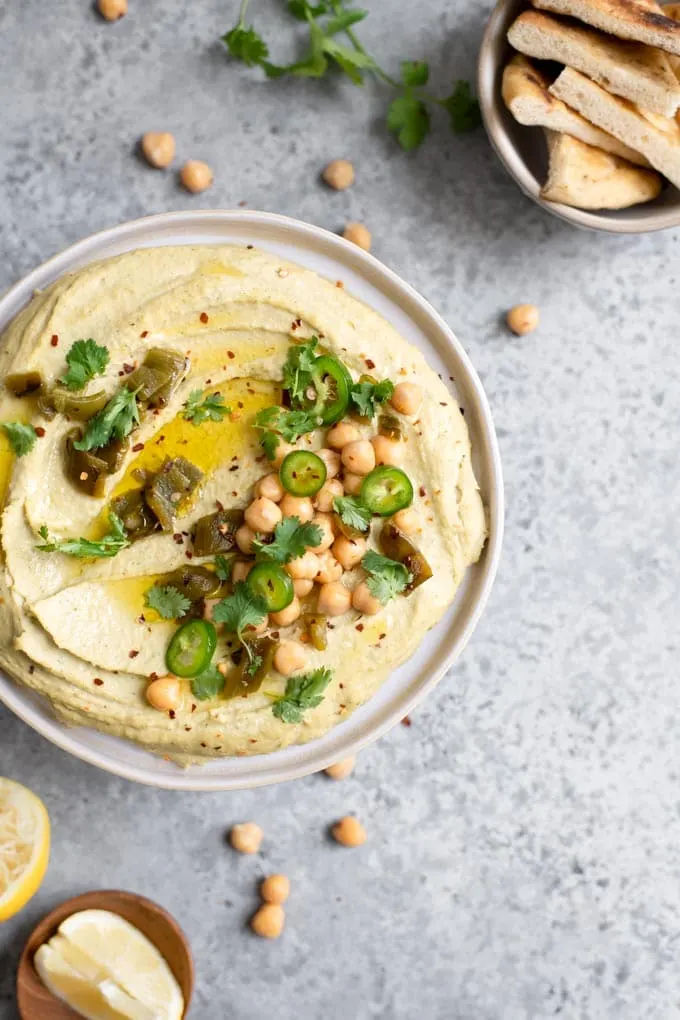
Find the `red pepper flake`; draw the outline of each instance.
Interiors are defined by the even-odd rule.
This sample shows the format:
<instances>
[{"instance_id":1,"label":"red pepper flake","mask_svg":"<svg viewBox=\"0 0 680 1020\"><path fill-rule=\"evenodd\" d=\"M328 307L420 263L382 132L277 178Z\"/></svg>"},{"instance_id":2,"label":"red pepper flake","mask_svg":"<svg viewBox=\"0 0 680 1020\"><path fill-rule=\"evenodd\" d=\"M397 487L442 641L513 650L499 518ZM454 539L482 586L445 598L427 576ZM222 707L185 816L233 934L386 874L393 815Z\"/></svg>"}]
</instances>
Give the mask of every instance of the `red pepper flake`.
<instances>
[{"instance_id":1,"label":"red pepper flake","mask_svg":"<svg viewBox=\"0 0 680 1020\"><path fill-rule=\"evenodd\" d=\"M366 366L370 369L374 369L375 368L375 364L373 360L369 358L366 358L365 361Z\"/></svg>"},{"instance_id":2,"label":"red pepper flake","mask_svg":"<svg viewBox=\"0 0 680 1020\"><path fill-rule=\"evenodd\" d=\"M235 353L232 351L228 350L227 353L228 358L230 359L234 359L235 357Z\"/></svg>"},{"instance_id":3,"label":"red pepper flake","mask_svg":"<svg viewBox=\"0 0 680 1020\"><path fill-rule=\"evenodd\" d=\"M121 377L123 377L125 373L123 372L125 371L121 370L118 372L118 376Z\"/></svg>"},{"instance_id":4,"label":"red pepper flake","mask_svg":"<svg viewBox=\"0 0 680 1020\"><path fill-rule=\"evenodd\" d=\"M176 714L175 710L170 709L168 713L169 717L173 720L176 718Z\"/></svg>"},{"instance_id":5,"label":"red pepper flake","mask_svg":"<svg viewBox=\"0 0 680 1020\"><path fill-rule=\"evenodd\" d=\"M230 472L238 471L239 469L239 465L232 465L229 469Z\"/></svg>"},{"instance_id":6,"label":"red pepper flake","mask_svg":"<svg viewBox=\"0 0 680 1020\"><path fill-rule=\"evenodd\" d=\"M386 636L386 632L385 634L384 632L379 634L379 640L383 640Z\"/></svg>"},{"instance_id":7,"label":"red pepper flake","mask_svg":"<svg viewBox=\"0 0 680 1020\"><path fill-rule=\"evenodd\" d=\"M243 409L245 405L244 404L242 401L237 401L237 407L241 409Z\"/></svg>"},{"instance_id":8,"label":"red pepper flake","mask_svg":"<svg viewBox=\"0 0 680 1020\"><path fill-rule=\"evenodd\" d=\"M271 638L274 640L279 640L280 636L280 632L278 631L273 631L271 634Z\"/></svg>"},{"instance_id":9,"label":"red pepper flake","mask_svg":"<svg viewBox=\"0 0 680 1020\"><path fill-rule=\"evenodd\" d=\"M340 689L344 689L344 685L343 683L339 683L339 685L338 685Z\"/></svg>"},{"instance_id":10,"label":"red pepper flake","mask_svg":"<svg viewBox=\"0 0 680 1020\"><path fill-rule=\"evenodd\" d=\"M293 321L291 325L291 330L294 331L297 329L297 321Z\"/></svg>"},{"instance_id":11,"label":"red pepper flake","mask_svg":"<svg viewBox=\"0 0 680 1020\"><path fill-rule=\"evenodd\" d=\"M215 751L219 751L222 749L222 745L219 745L214 748Z\"/></svg>"},{"instance_id":12,"label":"red pepper flake","mask_svg":"<svg viewBox=\"0 0 680 1020\"><path fill-rule=\"evenodd\" d=\"M463 407L459 407L459 410L462 416L465 416L465 410Z\"/></svg>"},{"instance_id":13,"label":"red pepper flake","mask_svg":"<svg viewBox=\"0 0 680 1020\"><path fill-rule=\"evenodd\" d=\"M129 651L129 658L132 659L136 658L139 654L139 650L134 650L134 649Z\"/></svg>"},{"instance_id":14,"label":"red pepper flake","mask_svg":"<svg viewBox=\"0 0 680 1020\"><path fill-rule=\"evenodd\" d=\"M144 449L144 445L143 441L135 444L132 448L132 452L139 452Z\"/></svg>"},{"instance_id":15,"label":"red pepper flake","mask_svg":"<svg viewBox=\"0 0 680 1020\"><path fill-rule=\"evenodd\" d=\"M139 618L139 622L142 624L146 622L146 620L144 614L141 614Z\"/></svg>"},{"instance_id":16,"label":"red pepper flake","mask_svg":"<svg viewBox=\"0 0 680 1020\"><path fill-rule=\"evenodd\" d=\"M192 713L196 711L197 707L198 706L194 703L192 703L191 706L191 711Z\"/></svg>"},{"instance_id":17,"label":"red pepper flake","mask_svg":"<svg viewBox=\"0 0 680 1020\"><path fill-rule=\"evenodd\" d=\"M249 742L252 744L256 744L257 743L257 739L255 738L249 738Z\"/></svg>"},{"instance_id":18,"label":"red pepper flake","mask_svg":"<svg viewBox=\"0 0 680 1020\"><path fill-rule=\"evenodd\" d=\"M231 494L232 494L233 497L237 497L238 496L238 492L236 490L232 490Z\"/></svg>"},{"instance_id":19,"label":"red pepper flake","mask_svg":"<svg viewBox=\"0 0 680 1020\"><path fill-rule=\"evenodd\" d=\"M246 246L248 250L251 250L255 247L251 244L250 244Z\"/></svg>"},{"instance_id":20,"label":"red pepper flake","mask_svg":"<svg viewBox=\"0 0 680 1020\"><path fill-rule=\"evenodd\" d=\"M421 485L419 489L419 494L422 498L426 496L426 487Z\"/></svg>"},{"instance_id":21,"label":"red pepper flake","mask_svg":"<svg viewBox=\"0 0 680 1020\"><path fill-rule=\"evenodd\" d=\"M362 632L364 629L364 624L362 623L358 623L355 628L357 631Z\"/></svg>"},{"instance_id":22,"label":"red pepper flake","mask_svg":"<svg viewBox=\"0 0 680 1020\"><path fill-rule=\"evenodd\" d=\"M189 551L186 551L185 554L186 557L191 560L193 557L193 553Z\"/></svg>"},{"instance_id":23,"label":"red pepper flake","mask_svg":"<svg viewBox=\"0 0 680 1020\"><path fill-rule=\"evenodd\" d=\"M190 732L192 728L191 726L185 726L184 728L186 732Z\"/></svg>"},{"instance_id":24,"label":"red pepper flake","mask_svg":"<svg viewBox=\"0 0 680 1020\"><path fill-rule=\"evenodd\" d=\"M51 340L50 342L52 347L57 347L59 342L59 336L55 334L51 336Z\"/></svg>"},{"instance_id":25,"label":"red pepper flake","mask_svg":"<svg viewBox=\"0 0 680 1020\"><path fill-rule=\"evenodd\" d=\"M104 682L101 678L95 677L93 681L93 683L97 686L103 686Z\"/></svg>"},{"instance_id":26,"label":"red pepper flake","mask_svg":"<svg viewBox=\"0 0 680 1020\"><path fill-rule=\"evenodd\" d=\"M129 375L130 374L135 371L135 365L133 364L124 363L123 365L123 369L124 373Z\"/></svg>"},{"instance_id":27,"label":"red pepper flake","mask_svg":"<svg viewBox=\"0 0 680 1020\"><path fill-rule=\"evenodd\" d=\"M206 743L202 742L201 742L200 746L203 748L205 748L207 747Z\"/></svg>"},{"instance_id":28,"label":"red pepper flake","mask_svg":"<svg viewBox=\"0 0 680 1020\"><path fill-rule=\"evenodd\" d=\"M255 462L258 463L260 463L264 461L265 459L265 455L260 455L255 458Z\"/></svg>"},{"instance_id":29,"label":"red pepper flake","mask_svg":"<svg viewBox=\"0 0 680 1020\"><path fill-rule=\"evenodd\" d=\"M337 287L335 288L344 289L344 284L342 281L338 280L335 285Z\"/></svg>"},{"instance_id":30,"label":"red pepper flake","mask_svg":"<svg viewBox=\"0 0 680 1020\"><path fill-rule=\"evenodd\" d=\"M444 407L448 406L447 402L441 402L440 400L440 406L444 406Z\"/></svg>"},{"instance_id":31,"label":"red pepper flake","mask_svg":"<svg viewBox=\"0 0 680 1020\"><path fill-rule=\"evenodd\" d=\"M179 545L183 544L183 538L181 534L179 533L174 533L173 535L173 539L175 543Z\"/></svg>"},{"instance_id":32,"label":"red pepper flake","mask_svg":"<svg viewBox=\"0 0 680 1020\"><path fill-rule=\"evenodd\" d=\"M203 312L200 315L200 321L205 324L208 323L209 319L207 313Z\"/></svg>"},{"instance_id":33,"label":"red pepper flake","mask_svg":"<svg viewBox=\"0 0 680 1020\"><path fill-rule=\"evenodd\" d=\"M327 624L327 628L332 630L335 629L335 625L329 622Z\"/></svg>"},{"instance_id":34,"label":"red pepper flake","mask_svg":"<svg viewBox=\"0 0 680 1020\"><path fill-rule=\"evenodd\" d=\"M149 680L152 681L159 679L159 675L155 672L151 672L149 676Z\"/></svg>"},{"instance_id":35,"label":"red pepper flake","mask_svg":"<svg viewBox=\"0 0 680 1020\"><path fill-rule=\"evenodd\" d=\"M408 715L401 720L401 724L406 727L410 727L412 725L412 721Z\"/></svg>"},{"instance_id":36,"label":"red pepper flake","mask_svg":"<svg viewBox=\"0 0 680 1020\"><path fill-rule=\"evenodd\" d=\"M40 426L35 428L35 432L38 437L41 438L45 436L46 432L45 428Z\"/></svg>"},{"instance_id":37,"label":"red pepper flake","mask_svg":"<svg viewBox=\"0 0 680 1020\"><path fill-rule=\"evenodd\" d=\"M144 339L145 338L149 335L149 331L148 330L144 330L140 335L140 337Z\"/></svg>"}]
</instances>

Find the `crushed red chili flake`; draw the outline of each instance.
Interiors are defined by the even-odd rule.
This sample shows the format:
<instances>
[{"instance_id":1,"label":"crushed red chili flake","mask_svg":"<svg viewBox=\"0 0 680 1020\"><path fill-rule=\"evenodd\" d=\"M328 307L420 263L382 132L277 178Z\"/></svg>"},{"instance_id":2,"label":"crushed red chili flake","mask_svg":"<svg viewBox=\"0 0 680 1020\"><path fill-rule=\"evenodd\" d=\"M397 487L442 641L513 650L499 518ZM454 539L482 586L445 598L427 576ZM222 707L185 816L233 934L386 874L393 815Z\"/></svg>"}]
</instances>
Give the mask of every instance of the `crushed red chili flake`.
<instances>
[{"instance_id":1,"label":"crushed red chili flake","mask_svg":"<svg viewBox=\"0 0 680 1020\"><path fill-rule=\"evenodd\" d=\"M38 437L41 438L45 436L46 432L45 428L40 426L35 428L35 432Z\"/></svg>"},{"instance_id":2,"label":"crushed red chili flake","mask_svg":"<svg viewBox=\"0 0 680 1020\"><path fill-rule=\"evenodd\" d=\"M93 681L94 685L101 686L105 683L104 682L101 678L95 677Z\"/></svg>"},{"instance_id":3,"label":"crushed red chili flake","mask_svg":"<svg viewBox=\"0 0 680 1020\"><path fill-rule=\"evenodd\" d=\"M297 322L295 321L293 321L291 325L291 330L294 331L297 329Z\"/></svg>"},{"instance_id":4,"label":"crushed red chili flake","mask_svg":"<svg viewBox=\"0 0 680 1020\"><path fill-rule=\"evenodd\" d=\"M335 625L329 622L327 624L327 628L332 630L335 629Z\"/></svg>"},{"instance_id":5,"label":"crushed red chili flake","mask_svg":"<svg viewBox=\"0 0 680 1020\"><path fill-rule=\"evenodd\" d=\"M441 402L440 400L440 406L448 406L447 402Z\"/></svg>"},{"instance_id":6,"label":"crushed red chili flake","mask_svg":"<svg viewBox=\"0 0 680 1020\"><path fill-rule=\"evenodd\" d=\"M234 359L235 357L235 353L232 351L228 350L227 353L228 358L230 359Z\"/></svg>"},{"instance_id":7,"label":"crushed red chili flake","mask_svg":"<svg viewBox=\"0 0 680 1020\"><path fill-rule=\"evenodd\" d=\"M251 244L250 244L246 246L248 250L251 250L255 247Z\"/></svg>"},{"instance_id":8,"label":"crushed red chili flake","mask_svg":"<svg viewBox=\"0 0 680 1020\"><path fill-rule=\"evenodd\" d=\"M255 738L249 738L249 742L252 744L256 744L257 743L257 739Z\"/></svg>"},{"instance_id":9,"label":"crushed red chili flake","mask_svg":"<svg viewBox=\"0 0 680 1020\"><path fill-rule=\"evenodd\" d=\"M182 544L183 544L183 538L181 534L179 533L174 533L173 535L173 539L177 545Z\"/></svg>"},{"instance_id":10,"label":"crushed red chili flake","mask_svg":"<svg viewBox=\"0 0 680 1020\"><path fill-rule=\"evenodd\" d=\"M242 401L238 401L237 403L237 407L241 409L243 409L245 405L244 404Z\"/></svg>"},{"instance_id":11,"label":"crushed red chili flake","mask_svg":"<svg viewBox=\"0 0 680 1020\"><path fill-rule=\"evenodd\" d=\"M344 689L344 685L343 683L339 683L339 685L338 685L340 689Z\"/></svg>"},{"instance_id":12,"label":"crushed red chili flake","mask_svg":"<svg viewBox=\"0 0 680 1020\"><path fill-rule=\"evenodd\" d=\"M158 679L159 677L157 673L156 672L152 672L149 676L150 681L154 681Z\"/></svg>"},{"instance_id":13,"label":"crushed red chili flake","mask_svg":"<svg viewBox=\"0 0 680 1020\"><path fill-rule=\"evenodd\" d=\"M205 324L209 321L209 317L208 317L207 313L203 312L200 315L200 321Z\"/></svg>"},{"instance_id":14,"label":"crushed red chili flake","mask_svg":"<svg viewBox=\"0 0 680 1020\"><path fill-rule=\"evenodd\" d=\"M145 623L146 622L144 614L141 614L139 618L139 622L141 623Z\"/></svg>"},{"instance_id":15,"label":"crushed red chili flake","mask_svg":"<svg viewBox=\"0 0 680 1020\"><path fill-rule=\"evenodd\" d=\"M123 365L123 369L124 373L129 375L130 374L135 371L135 365L133 364L124 363Z\"/></svg>"},{"instance_id":16,"label":"crushed red chili flake","mask_svg":"<svg viewBox=\"0 0 680 1020\"><path fill-rule=\"evenodd\" d=\"M123 377L125 373L121 370L118 373L118 375L119 377Z\"/></svg>"},{"instance_id":17,"label":"crushed red chili flake","mask_svg":"<svg viewBox=\"0 0 680 1020\"><path fill-rule=\"evenodd\" d=\"M230 472L238 471L239 469L239 465L232 465L229 469Z\"/></svg>"},{"instance_id":18,"label":"crushed red chili flake","mask_svg":"<svg viewBox=\"0 0 680 1020\"><path fill-rule=\"evenodd\" d=\"M366 358L365 361L366 366L370 369L374 369L375 368L375 364L373 360L369 358Z\"/></svg>"},{"instance_id":19,"label":"crushed red chili flake","mask_svg":"<svg viewBox=\"0 0 680 1020\"><path fill-rule=\"evenodd\" d=\"M148 336L149 332L148 330L144 330L140 335L141 338L145 338Z\"/></svg>"},{"instance_id":20,"label":"crushed red chili flake","mask_svg":"<svg viewBox=\"0 0 680 1020\"><path fill-rule=\"evenodd\" d=\"M258 463L260 463L264 461L265 459L265 455L260 455L255 458L255 462Z\"/></svg>"},{"instance_id":21,"label":"crushed red chili flake","mask_svg":"<svg viewBox=\"0 0 680 1020\"><path fill-rule=\"evenodd\" d=\"M364 630L364 624L362 623L357 623L355 629L360 632Z\"/></svg>"},{"instance_id":22,"label":"crushed red chili flake","mask_svg":"<svg viewBox=\"0 0 680 1020\"><path fill-rule=\"evenodd\" d=\"M133 649L129 651L129 658L132 659L136 658L139 654L139 650L135 650Z\"/></svg>"},{"instance_id":23,"label":"crushed red chili flake","mask_svg":"<svg viewBox=\"0 0 680 1020\"><path fill-rule=\"evenodd\" d=\"M187 550L185 553L185 556L189 559L191 560L193 557L193 553Z\"/></svg>"},{"instance_id":24,"label":"crushed red chili flake","mask_svg":"<svg viewBox=\"0 0 680 1020\"><path fill-rule=\"evenodd\" d=\"M462 416L466 415L465 414L465 410L463 407L459 407L459 410Z\"/></svg>"},{"instance_id":25,"label":"crushed red chili flake","mask_svg":"<svg viewBox=\"0 0 680 1020\"><path fill-rule=\"evenodd\" d=\"M144 444L143 442L139 442L132 446L132 452L139 452L144 449Z\"/></svg>"},{"instance_id":26,"label":"crushed red chili flake","mask_svg":"<svg viewBox=\"0 0 680 1020\"><path fill-rule=\"evenodd\" d=\"M185 726L184 728L186 732L190 732L192 728L191 726Z\"/></svg>"},{"instance_id":27,"label":"crushed red chili flake","mask_svg":"<svg viewBox=\"0 0 680 1020\"><path fill-rule=\"evenodd\" d=\"M175 710L170 709L168 713L170 718L174 720L176 718L176 714Z\"/></svg>"},{"instance_id":28,"label":"crushed red chili flake","mask_svg":"<svg viewBox=\"0 0 680 1020\"><path fill-rule=\"evenodd\" d=\"M422 498L426 496L426 487L421 485L419 489L419 494Z\"/></svg>"},{"instance_id":29,"label":"crushed red chili flake","mask_svg":"<svg viewBox=\"0 0 680 1020\"><path fill-rule=\"evenodd\" d=\"M280 636L280 632L278 631L273 631L271 634L272 639L275 640L279 640Z\"/></svg>"},{"instance_id":30,"label":"crushed red chili flake","mask_svg":"<svg viewBox=\"0 0 680 1020\"><path fill-rule=\"evenodd\" d=\"M55 347L59 344L59 339L58 335L55 334L51 336L51 346Z\"/></svg>"},{"instance_id":31,"label":"crushed red chili flake","mask_svg":"<svg viewBox=\"0 0 680 1020\"><path fill-rule=\"evenodd\" d=\"M401 720L401 724L406 727L410 727L412 725L412 721L408 715Z\"/></svg>"},{"instance_id":32,"label":"crushed red chili flake","mask_svg":"<svg viewBox=\"0 0 680 1020\"><path fill-rule=\"evenodd\" d=\"M232 494L233 497L237 497L238 493L236 490L232 490L231 494Z\"/></svg>"},{"instance_id":33,"label":"crushed red chili flake","mask_svg":"<svg viewBox=\"0 0 680 1020\"><path fill-rule=\"evenodd\" d=\"M219 745L214 748L215 751L218 751L222 749L222 745Z\"/></svg>"},{"instance_id":34,"label":"crushed red chili flake","mask_svg":"<svg viewBox=\"0 0 680 1020\"><path fill-rule=\"evenodd\" d=\"M211 385L212 381L211 379L207 379L205 382L205 385Z\"/></svg>"},{"instance_id":35,"label":"crushed red chili flake","mask_svg":"<svg viewBox=\"0 0 680 1020\"><path fill-rule=\"evenodd\" d=\"M192 713L196 711L197 707L198 706L194 703L192 703L191 706L191 711Z\"/></svg>"},{"instance_id":36,"label":"crushed red chili flake","mask_svg":"<svg viewBox=\"0 0 680 1020\"><path fill-rule=\"evenodd\" d=\"M31 664L29 667L29 674L33 674L35 671L35 666Z\"/></svg>"},{"instance_id":37,"label":"crushed red chili flake","mask_svg":"<svg viewBox=\"0 0 680 1020\"><path fill-rule=\"evenodd\" d=\"M201 742L200 746L203 748L205 748L207 747L206 743L202 742Z\"/></svg>"},{"instance_id":38,"label":"crushed red chili flake","mask_svg":"<svg viewBox=\"0 0 680 1020\"><path fill-rule=\"evenodd\" d=\"M344 289L344 284L342 281L338 280L335 285L336 287L340 289Z\"/></svg>"}]
</instances>

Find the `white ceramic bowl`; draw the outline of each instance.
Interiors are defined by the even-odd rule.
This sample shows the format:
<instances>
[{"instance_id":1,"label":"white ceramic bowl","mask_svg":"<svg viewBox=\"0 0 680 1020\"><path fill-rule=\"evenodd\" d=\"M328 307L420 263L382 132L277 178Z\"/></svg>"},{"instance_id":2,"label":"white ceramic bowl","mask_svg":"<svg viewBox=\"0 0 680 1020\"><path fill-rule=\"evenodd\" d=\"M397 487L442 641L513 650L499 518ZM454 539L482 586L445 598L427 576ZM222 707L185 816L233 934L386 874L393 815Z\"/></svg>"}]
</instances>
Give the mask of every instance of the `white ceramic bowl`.
<instances>
[{"instance_id":1,"label":"white ceramic bowl","mask_svg":"<svg viewBox=\"0 0 680 1020\"><path fill-rule=\"evenodd\" d=\"M158 215L120 225L79 242L33 271L0 300L0 333L34 294L65 273L97 260L139 248L175 244L251 244L294 261L334 280L342 279L348 291L374 308L395 326L405 338L423 351L432 367L441 374L465 412L472 439L474 466L489 513L490 537L480 562L470 569L455 602L441 622L427 634L416 654L392 675L372 700L321 739L267 755L224 759L186 771L127 742L87 728L68 728L55 720L46 701L0 674L0 700L23 720L61 748L90 763L128 779L165 788L214 791L254 787L300 777L353 754L400 721L439 680L465 647L486 603L498 565L503 534L503 488L499 452L488 403L478 377L462 347L445 322L422 297L370 254L324 229L273 214L244 211L201 211Z\"/></svg>"},{"instance_id":2,"label":"white ceramic bowl","mask_svg":"<svg viewBox=\"0 0 680 1020\"><path fill-rule=\"evenodd\" d=\"M539 194L547 175L547 152L543 128L521 126L507 110L501 96L502 72L513 52L506 38L507 30L519 14L530 6L525 0L499 0L486 27L479 56L477 87L484 124L493 146L506 169L526 195L552 214L577 226L614 233L643 233L680 226L680 192L670 184L666 185L657 199L652 202L617 211L587 211L544 200Z\"/></svg>"}]
</instances>

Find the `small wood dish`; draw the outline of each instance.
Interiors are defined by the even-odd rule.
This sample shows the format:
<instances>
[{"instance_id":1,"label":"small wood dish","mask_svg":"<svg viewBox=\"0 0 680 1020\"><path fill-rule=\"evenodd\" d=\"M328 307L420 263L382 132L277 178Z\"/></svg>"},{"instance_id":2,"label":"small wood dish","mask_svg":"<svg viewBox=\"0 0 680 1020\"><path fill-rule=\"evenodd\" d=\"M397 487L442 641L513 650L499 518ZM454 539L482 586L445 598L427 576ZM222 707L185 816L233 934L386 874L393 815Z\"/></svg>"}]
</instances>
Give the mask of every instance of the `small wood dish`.
<instances>
[{"instance_id":1,"label":"small wood dish","mask_svg":"<svg viewBox=\"0 0 680 1020\"><path fill-rule=\"evenodd\" d=\"M38 977L33 964L33 959L37 949L55 934L60 924L69 916L80 911L95 909L106 910L119 915L133 925L152 942L166 960L182 991L187 1014L194 987L194 966L188 940L175 920L162 908L142 896L121 891L98 891L79 896L61 904L40 922L29 937L21 957L17 973L17 1004L22 1020L82 1020L79 1014L51 994Z\"/></svg>"}]
</instances>

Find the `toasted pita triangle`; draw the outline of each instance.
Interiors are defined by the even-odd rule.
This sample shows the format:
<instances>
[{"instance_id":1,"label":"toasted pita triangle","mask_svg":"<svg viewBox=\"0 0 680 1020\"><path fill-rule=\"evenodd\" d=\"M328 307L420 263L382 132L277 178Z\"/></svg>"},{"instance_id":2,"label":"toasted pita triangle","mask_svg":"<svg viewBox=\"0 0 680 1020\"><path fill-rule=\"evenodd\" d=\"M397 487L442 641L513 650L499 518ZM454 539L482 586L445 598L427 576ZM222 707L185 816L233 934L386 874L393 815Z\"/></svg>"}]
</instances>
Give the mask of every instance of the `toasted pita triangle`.
<instances>
[{"instance_id":1,"label":"toasted pita triangle","mask_svg":"<svg viewBox=\"0 0 680 1020\"><path fill-rule=\"evenodd\" d=\"M548 179L541 193L544 199L583 209L622 209L652 200L659 194L662 184L660 176L653 171L638 168L610 153L584 143L568 135L548 132L549 170Z\"/></svg>"},{"instance_id":2,"label":"toasted pita triangle","mask_svg":"<svg viewBox=\"0 0 680 1020\"><path fill-rule=\"evenodd\" d=\"M534 6L555 13L571 16L620 38L643 42L680 56L680 24L664 14L662 7L653 0L532 0Z\"/></svg>"}]
</instances>

